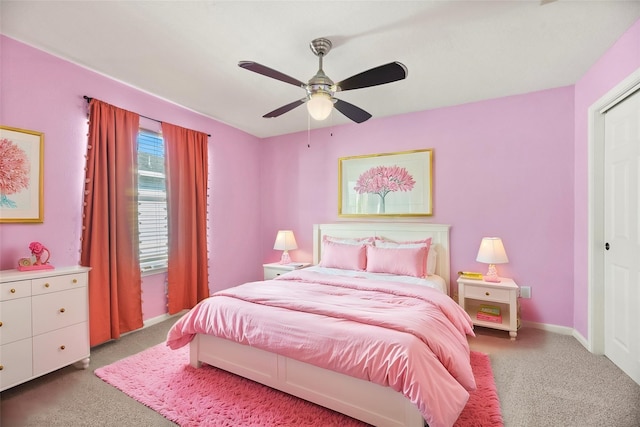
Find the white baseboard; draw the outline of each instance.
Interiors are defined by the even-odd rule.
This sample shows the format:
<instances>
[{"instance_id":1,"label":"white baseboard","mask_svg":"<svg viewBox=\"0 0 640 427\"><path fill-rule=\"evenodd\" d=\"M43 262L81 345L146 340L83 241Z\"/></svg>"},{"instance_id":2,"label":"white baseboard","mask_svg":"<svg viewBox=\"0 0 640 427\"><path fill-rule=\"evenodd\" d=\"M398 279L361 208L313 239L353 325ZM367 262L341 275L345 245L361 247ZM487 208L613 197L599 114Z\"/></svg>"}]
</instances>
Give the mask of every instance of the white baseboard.
<instances>
[{"instance_id":1,"label":"white baseboard","mask_svg":"<svg viewBox=\"0 0 640 427\"><path fill-rule=\"evenodd\" d=\"M584 337L581 333L576 330L574 330L572 336L580 343L590 352L594 354L601 354L603 353L598 353L594 351L593 346L592 346L590 341Z\"/></svg>"},{"instance_id":2,"label":"white baseboard","mask_svg":"<svg viewBox=\"0 0 640 427\"><path fill-rule=\"evenodd\" d=\"M162 322L171 318L175 316L181 316L189 310L184 310L180 312L172 315L171 315L167 313L162 314L162 315L151 318L143 321L143 327L141 328L146 328Z\"/></svg>"},{"instance_id":3,"label":"white baseboard","mask_svg":"<svg viewBox=\"0 0 640 427\"><path fill-rule=\"evenodd\" d=\"M143 329L149 327L167 320L172 317L172 316L167 313L143 321Z\"/></svg>"},{"instance_id":4,"label":"white baseboard","mask_svg":"<svg viewBox=\"0 0 640 427\"><path fill-rule=\"evenodd\" d=\"M527 321L523 321L523 326L544 330L564 335L570 335L573 337L590 352L595 354L591 346L589 341L579 332L576 329L569 327L554 325Z\"/></svg>"},{"instance_id":5,"label":"white baseboard","mask_svg":"<svg viewBox=\"0 0 640 427\"><path fill-rule=\"evenodd\" d=\"M568 327L549 324L527 321L522 321L523 326L539 329L556 333L564 335L573 335L575 331L573 328Z\"/></svg>"}]
</instances>

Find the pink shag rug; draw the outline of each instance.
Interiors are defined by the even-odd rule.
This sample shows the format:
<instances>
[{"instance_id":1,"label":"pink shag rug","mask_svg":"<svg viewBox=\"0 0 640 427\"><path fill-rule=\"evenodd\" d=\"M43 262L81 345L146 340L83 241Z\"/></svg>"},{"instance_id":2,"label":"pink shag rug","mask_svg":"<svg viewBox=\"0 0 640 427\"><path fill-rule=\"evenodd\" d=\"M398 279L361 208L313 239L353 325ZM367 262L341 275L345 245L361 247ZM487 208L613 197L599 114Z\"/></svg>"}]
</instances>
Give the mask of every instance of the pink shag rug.
<instances>
[{"instance_id":1,"label":"pink shag rug","mask_svg":"<svg viewBox=\"0 0 640 427\"><path fill-rule=\"evenodd\" d=\"M103 380L172 421L182 426L320 426L361 427L367 425L357 420L219 369L206 365L199 369L189 366L188 345L174 352L163 343L139 353L95 370L95 374ZM478 388L471 395L470 399L457 422L455 427L502 427L503 422L489 358L486 354L471 352L471 361Z\"/></svg>"}]
</instances>

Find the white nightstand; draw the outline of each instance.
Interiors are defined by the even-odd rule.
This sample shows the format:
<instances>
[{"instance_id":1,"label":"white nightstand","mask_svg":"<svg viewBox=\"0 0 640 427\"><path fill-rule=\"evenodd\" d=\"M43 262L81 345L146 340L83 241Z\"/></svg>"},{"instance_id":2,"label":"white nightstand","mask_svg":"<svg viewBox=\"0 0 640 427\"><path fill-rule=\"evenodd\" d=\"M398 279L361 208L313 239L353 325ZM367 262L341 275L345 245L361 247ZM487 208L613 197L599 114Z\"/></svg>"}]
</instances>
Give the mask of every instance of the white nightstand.
<instances>
[{"instance_id":1,"label":"white nightstand","mask_svg":"<svg viewBox=\"0 0 640 427\"><path fill-rule=\"evenodd\" d=\"M310 263L292 263L288 264L272 263L263 264L264 274L264 280L268 280L273 279L282 274L295 270L305 268L311 265Z\"/></svg>"},{"instance_id":2,"label":"white nightstand","mask_svg":"<svg viewBox=\"0 0 640 427\"><path fill-rule=\"evenodd\" d=\"M504 278L500 278L501 282L488 282L481 280L475 280L460 277L457 281L458 285L458 290L459 304L470 316L474 324L479 326L509 331L510 338L515 341L520 323L518 307L518 286L512 279ZM499 307L502 319L500 323L478 319L478 314L481 304Z\"/></svg>"}]
</instances>

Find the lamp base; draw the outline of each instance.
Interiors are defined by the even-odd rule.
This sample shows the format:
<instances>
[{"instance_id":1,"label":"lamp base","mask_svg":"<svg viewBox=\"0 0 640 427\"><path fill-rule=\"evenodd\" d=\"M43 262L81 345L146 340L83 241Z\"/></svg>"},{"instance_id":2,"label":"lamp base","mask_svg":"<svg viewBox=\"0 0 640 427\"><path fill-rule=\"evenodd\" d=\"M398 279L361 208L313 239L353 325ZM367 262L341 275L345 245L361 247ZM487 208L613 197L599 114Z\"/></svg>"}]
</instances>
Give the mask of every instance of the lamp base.
<instances>
[{"instance_id":1,"label":"lamp base","mask_svg":"<svg viewBox=\"0 0 640 427\"><path fill-rule=\"evenodd\" d=\"M292 262L287 250L285 250L282 255L281 257L280 264L288 264Z\"/></svg>"},{"instance_id":2,"label":"lamp base","mask_svg":"<svg viewBox=\"0 0 640 427\"><path fill-rule=\"evenodd\" d=\"M500 282L500 279L497 274L497 270L494 264L489 264L488 272L487 273L484 277L484 281L489 282Z\"/></svg>"}]
</instances>

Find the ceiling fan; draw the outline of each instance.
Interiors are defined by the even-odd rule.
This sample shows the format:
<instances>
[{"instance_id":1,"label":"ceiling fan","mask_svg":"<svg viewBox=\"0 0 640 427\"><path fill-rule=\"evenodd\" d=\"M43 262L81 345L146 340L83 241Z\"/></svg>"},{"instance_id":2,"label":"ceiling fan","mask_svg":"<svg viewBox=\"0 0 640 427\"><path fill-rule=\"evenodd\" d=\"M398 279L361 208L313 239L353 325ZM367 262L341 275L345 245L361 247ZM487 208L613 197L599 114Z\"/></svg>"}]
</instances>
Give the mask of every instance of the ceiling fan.
<instances>
[{"instance_id":1,"label":"ceiling fan","mask_svg":"<svg viewBox=\"0 0 640 427\"><path fill-rule=\"evenodd\" d=\"M241 61L237 64L242 68L303 88L307 92L305 97L278 108L264 115L265 118L277 117L305 103L311 116L317 120L323 120L327 118L334 107L344 115L356 123L361 123L371 118L371 114L352 104L334 97L337 92L357 89L380 85L404 79L407 75L407 67L399 62L393 62L370 69L350 77L337 83L333 82L323 71L323 57L327 55L332 47L331 41L325 38L316 38L310 44L311 51L319 58L319 71L306 83L265 66L251 61Z\"/></svg>"}]
</instances>

